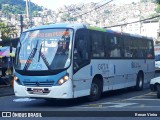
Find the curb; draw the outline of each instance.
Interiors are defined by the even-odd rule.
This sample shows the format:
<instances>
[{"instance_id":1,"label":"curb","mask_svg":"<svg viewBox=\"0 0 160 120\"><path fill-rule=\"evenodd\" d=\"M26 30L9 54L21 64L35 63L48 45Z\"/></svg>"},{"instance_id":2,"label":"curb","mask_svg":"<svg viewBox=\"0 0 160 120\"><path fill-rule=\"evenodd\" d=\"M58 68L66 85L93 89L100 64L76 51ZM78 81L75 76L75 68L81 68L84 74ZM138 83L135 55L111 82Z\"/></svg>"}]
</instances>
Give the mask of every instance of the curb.
<instances>
[{"instance_id":1,"label":"curb","mask_svg":"<svg viewBox=\"0 0 160 120\"><path fill-rule=\"evenodd\" d=\"M14 91L12 86L8 85L0 85L0 97L9 96L14 95Z\"/></svg>"},{"instance_id":2,"label":"curb","mask_svg":"<svg viewBox=\"0 0 160 120\"><path fill-rule=\"evenodd\" d=\"M13 93L8 94L0 95L0 97L11 96L15 94Z\"/></svg>"},{"instance_id":3,"label":"curb","mask_svg":"<svg viewBox=\"0 0 160 120\"><path fill-rule=\"evenodd\" d=\"M9 87L11 87L11 85L0 85L0 88Z\"/></svg>"}]
</instances>

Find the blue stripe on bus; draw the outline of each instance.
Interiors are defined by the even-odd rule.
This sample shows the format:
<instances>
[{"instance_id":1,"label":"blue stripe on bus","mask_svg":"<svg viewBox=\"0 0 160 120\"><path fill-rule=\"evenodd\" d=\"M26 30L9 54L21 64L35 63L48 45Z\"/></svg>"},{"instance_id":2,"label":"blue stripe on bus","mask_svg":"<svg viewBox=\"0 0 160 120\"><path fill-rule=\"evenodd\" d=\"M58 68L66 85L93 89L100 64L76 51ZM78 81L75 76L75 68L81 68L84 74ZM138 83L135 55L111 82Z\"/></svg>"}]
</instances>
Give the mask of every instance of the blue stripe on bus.
<instances>
[{"instance_id":1,"label":"blue stripe on bus","mask_svg":"<svg viewBox=\"0 0 160 120\"><path fill-rule=\"evenodd\" d=\"M56 86L58 81L59 80L64 76L65 76L67 72L65 71L62 72L55 75L50 75L46 76L48 75L44 76L25 76L21 75L16 72L15 71L15 75L19 78L21 84L24 85L24 83L28 83L29 84L30 83L38 82L42 83L40 82L45 83L49 82L47 83L49 83L53 81L53 84L51 85Z\"/></svg>"}]
</instances>

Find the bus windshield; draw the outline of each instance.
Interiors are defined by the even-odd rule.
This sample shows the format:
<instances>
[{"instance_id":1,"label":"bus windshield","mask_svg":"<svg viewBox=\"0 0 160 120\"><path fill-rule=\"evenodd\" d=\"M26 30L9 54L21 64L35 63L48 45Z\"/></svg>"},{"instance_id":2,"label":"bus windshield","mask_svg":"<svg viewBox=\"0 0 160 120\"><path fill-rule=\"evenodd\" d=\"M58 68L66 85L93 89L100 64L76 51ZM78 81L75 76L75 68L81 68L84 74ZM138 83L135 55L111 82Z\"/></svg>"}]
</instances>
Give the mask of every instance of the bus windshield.
<instances>
[{"instance_id":1,"label":"bus windshield","mask_svg":"<svg viewBox=\"0 0 160 120\"><path fill-rule=\"evenodd\" d=\"M74 30L66 28L68 29L43 29L25 32L21 35L20 41L17 47L15 65L15 69L19 70L32 71L51 70L64 69L68 67L69 67L70 63L71 51L71 42L73 34L73 31Z\"/></svg>"}]
</instances>

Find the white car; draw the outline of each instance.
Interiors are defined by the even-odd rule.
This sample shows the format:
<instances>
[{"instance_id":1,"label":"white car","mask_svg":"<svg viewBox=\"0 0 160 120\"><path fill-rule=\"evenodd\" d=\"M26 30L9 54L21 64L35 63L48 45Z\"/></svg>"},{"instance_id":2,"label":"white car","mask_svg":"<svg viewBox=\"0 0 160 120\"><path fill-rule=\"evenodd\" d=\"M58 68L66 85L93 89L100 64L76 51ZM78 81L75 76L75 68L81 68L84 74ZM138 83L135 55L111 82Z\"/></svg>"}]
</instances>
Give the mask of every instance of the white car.
<instances>
[{"instance_id":1,"label":"white car","mask_svg":"<svg viewBox=\"0 0 160 120\"><path fill-rule=\"evenodd\" d=\"M160 98L160 77L156 77L156 78L151 79L150 83L150 87L151 91L156 91L157 93L157 97Z\"/></svg>"},{"instance_id":2,"label":"white car","mask_svg":"<svg viewBox=\"0 0 160 120\"><path fill-rule=\"evenodd\" d=\"M160 70L160 61L155 61L155 70Z\"/></svg>"}]
</instances>

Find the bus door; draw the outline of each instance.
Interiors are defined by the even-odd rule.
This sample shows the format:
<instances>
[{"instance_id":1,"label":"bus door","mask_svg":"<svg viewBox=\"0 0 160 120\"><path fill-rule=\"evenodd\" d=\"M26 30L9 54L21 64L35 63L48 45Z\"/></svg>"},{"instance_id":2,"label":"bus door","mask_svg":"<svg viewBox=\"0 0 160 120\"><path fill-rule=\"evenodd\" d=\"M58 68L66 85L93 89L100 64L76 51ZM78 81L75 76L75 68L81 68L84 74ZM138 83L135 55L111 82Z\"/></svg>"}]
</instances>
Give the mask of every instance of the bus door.
<instances>
[{"instance_id":1,"label":"bus door","mask_svg":"<svg viewBox=\"0 0 160 120\"><path fill-rule=\"evenodd\" d=\"M109 42L109 54L110 52L109 57L109 77L108 75L110 85L110 89L115 89L113 88L117 87L115 88L120 87L120 88L124 86L120 85L124 82L124 78L123 80L122 75L125 73L123 73L125 69L121 69L125 67L124 63L122 59L123 55L123 51L121 34L115 33L108 33L107 36L107 38Z\"/></svg>"}]
</instances>

